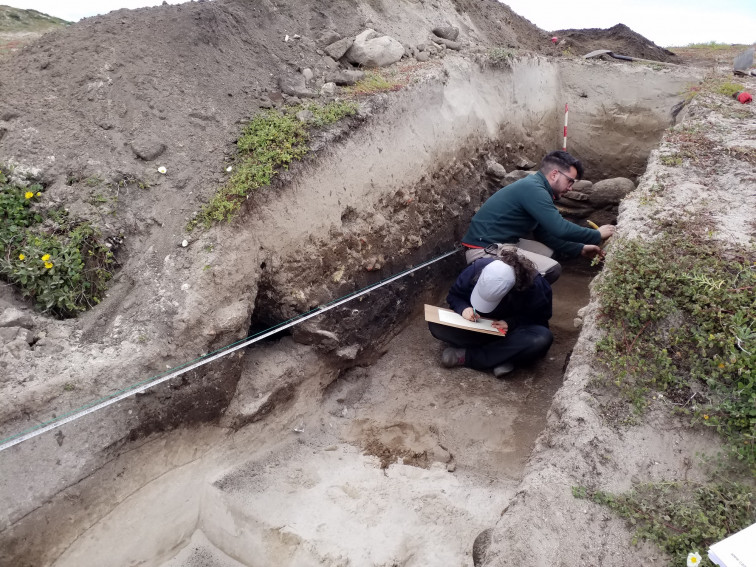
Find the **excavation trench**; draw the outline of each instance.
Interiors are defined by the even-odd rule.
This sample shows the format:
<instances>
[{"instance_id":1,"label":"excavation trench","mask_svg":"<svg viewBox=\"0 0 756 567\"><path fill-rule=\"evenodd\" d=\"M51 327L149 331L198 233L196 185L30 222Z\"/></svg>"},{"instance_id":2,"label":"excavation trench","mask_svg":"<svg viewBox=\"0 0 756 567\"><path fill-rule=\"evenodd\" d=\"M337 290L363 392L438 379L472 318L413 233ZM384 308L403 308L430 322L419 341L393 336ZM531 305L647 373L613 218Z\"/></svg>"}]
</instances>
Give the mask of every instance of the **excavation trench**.
<instances>
[{"instance_id":1,"label":"excavation trench","mask_svg":"<svg viewBox=\"0 0 756 567\"><path fill-rule=\"evenodd\" d=\"M423 302L440 304L451 281L463 265L461 253L293 328L291 334L232 355L221 369L227 387L164 386L143 399L129 401L60 429L56 447L66 446L68 456L55 456L56 443L42 438L21 445L3 465L3 478L23 478L22 469L35 471L23 489L2 488L10 504L2 523L3 554L15 565L425 565L472 565L472 542L481 531L493 525L513 495L579 332L572 322L588 299L588 285L595 272L580 261L569 265L555 287L554 345L545 359L504 381L469 369L445 370L437 364L441 345L431 337L420 314ZM249 223L226 235L229 271L247 261L256 273L242 271L233 282L254 280L255 292L222 327L218 320L188 319L183 332L213 334L215 343L226 344L247 333L249 326L285 319L453 248L476 208L500 183L484 173L492 158L509 170L525 155L535 159L560 144L564 101L571 101L571 150L585 160L588 179L641 175L648 154L671 123L680 92L693 78L679 71L578 63L556 64L535 59L515 62L506 69L482 69L449 63L432 78L375 111L361 127L293 176L280 199L259 204ZM182 395L186 404L202 407L200 423L161 433L156 409L178 402ZM190 307L214 297L211 287L197 293ZM41 470L57 461L60 473ZM134 426L136 417L149 414L152 418ZM601 211L608 219L617 212L610 207ZM168 426L182 422L175 411Z\"/></svg>"}]
</instances>

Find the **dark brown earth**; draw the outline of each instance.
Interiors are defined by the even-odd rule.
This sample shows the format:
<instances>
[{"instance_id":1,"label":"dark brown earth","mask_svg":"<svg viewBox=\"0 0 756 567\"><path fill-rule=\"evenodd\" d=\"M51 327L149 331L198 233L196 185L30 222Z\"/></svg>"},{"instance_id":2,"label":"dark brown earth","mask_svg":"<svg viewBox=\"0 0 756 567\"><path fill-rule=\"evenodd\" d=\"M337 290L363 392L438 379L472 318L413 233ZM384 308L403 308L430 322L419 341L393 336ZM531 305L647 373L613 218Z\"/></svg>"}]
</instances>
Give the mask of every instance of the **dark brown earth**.
<instances>
[{"instance_id":1,"label":"dark brown earth","mask_svg":"<svg viewBox=\"0 0 756 567\"><path fill-rule=\"evenodd\" d=\"M553 31L553 35L566 42L562 49L569 49L573 55L582 56L596 50L609 50L615 53L632 57L667 62L676 63L677 59L674 53L657 45L650 40L635 32L625 25L621 23L607 29L570 29Z\"/></svg>"}]
</instances>

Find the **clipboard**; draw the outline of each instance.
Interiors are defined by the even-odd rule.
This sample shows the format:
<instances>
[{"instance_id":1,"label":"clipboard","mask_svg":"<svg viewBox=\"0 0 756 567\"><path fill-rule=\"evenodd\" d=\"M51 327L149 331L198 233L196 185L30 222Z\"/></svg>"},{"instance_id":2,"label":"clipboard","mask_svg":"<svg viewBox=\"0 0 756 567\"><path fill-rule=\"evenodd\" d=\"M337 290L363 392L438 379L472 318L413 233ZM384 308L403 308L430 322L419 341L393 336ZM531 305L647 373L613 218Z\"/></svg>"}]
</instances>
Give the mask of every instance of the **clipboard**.
<instances>
[{"instance_id":1,"label":"clipboard","mask_svg":"<svg viewBox=\"0 0 756 567\"><path fill-rule=\"evenodd\" d=\"M506 334L492 327L493 320L482 318L475 322L468 321L454 311L447 309L425 304L425 319L426 321L476 332L504 337Z\"/></svg>"}]
</instances>

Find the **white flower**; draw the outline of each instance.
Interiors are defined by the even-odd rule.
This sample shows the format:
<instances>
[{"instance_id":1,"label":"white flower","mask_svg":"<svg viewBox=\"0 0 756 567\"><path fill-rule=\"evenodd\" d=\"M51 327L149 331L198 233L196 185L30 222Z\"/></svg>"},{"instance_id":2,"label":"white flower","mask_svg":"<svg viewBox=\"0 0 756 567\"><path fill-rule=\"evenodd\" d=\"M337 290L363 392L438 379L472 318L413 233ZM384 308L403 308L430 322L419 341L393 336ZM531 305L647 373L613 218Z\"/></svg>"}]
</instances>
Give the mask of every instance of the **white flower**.
<instances>
[{"instance_id":1,"label":"white flower","mask_svg":"<svg viewBox=\"0 0 756 567\"><path fill-rule=\"evenodd\" d=\"M226 172L231 172L232 170L232 166L228 166L226 169Z\"/></svg>"},{"instance_id":2,"label":"white flower","mask_svg":"<svg viewBox=\"0 0 756 567\"><path fill-rule=\"evenodd\" d=\"M167 172L167 171L166 167L162 166L160 166L157 171L162 174L166 174Z\"/></svg>"},{"instance_id":3,"label":"white flower","mask_svg":"<svg viewBox=\"0 0 756 567\"><path fill-rule=\"evenodd\" d=\"M698 567L701 563L701 555L697 552L690 552L687 557L687 567Z\"/></svg>"}]
</instances>

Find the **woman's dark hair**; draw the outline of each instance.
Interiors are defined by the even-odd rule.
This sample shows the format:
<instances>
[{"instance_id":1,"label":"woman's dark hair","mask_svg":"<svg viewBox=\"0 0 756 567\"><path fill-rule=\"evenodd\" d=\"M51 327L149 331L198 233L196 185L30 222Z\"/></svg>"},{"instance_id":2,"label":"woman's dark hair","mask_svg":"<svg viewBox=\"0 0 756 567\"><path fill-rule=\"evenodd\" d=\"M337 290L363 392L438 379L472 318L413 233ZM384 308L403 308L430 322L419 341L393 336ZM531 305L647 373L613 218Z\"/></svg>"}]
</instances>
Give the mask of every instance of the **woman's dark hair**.
<instances>
[{"instance_id":1,"label":"woman's dark hair","mask_svg":"<svg viewBox=\"0 0 756 567\"><path fill-rule=\"evenodd\" d=\"M515 277L515 284L512 290L519 291L527 289L532 286L538 271L533 262L517 253L515 250L504 248L497 253L497 258L509 265L514 269Z\"/></svg>"}]
</instances>

